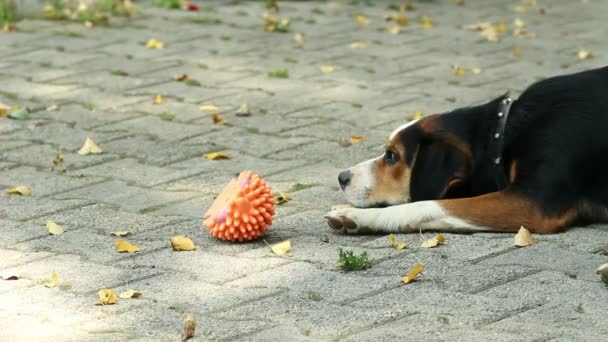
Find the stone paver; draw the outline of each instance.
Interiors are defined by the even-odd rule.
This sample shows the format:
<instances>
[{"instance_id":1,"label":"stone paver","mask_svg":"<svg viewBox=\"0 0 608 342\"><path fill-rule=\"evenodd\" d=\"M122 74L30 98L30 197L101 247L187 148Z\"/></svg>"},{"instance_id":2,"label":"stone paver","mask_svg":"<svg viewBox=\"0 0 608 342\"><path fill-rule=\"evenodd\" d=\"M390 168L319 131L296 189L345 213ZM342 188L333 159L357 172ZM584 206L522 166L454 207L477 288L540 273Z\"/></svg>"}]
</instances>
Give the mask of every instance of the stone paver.
<instances>
[{"instance_id":1,"label":"stone paver","mask_svg":"<svg viewBox=\"0 0 608 342\"><path fill-rule=\"evenodd\" d=\"M116 20L108 27L85 28L82 24L28 19L19 23L20 32L0 34L0 103L31 107L31 118L24 122L0 117L0 191L23 183L33 188L30 198L0 193L0 274L19 274L17 281L0 280L0 322L1 340L120 341L177 341L187 312L197 316L196 340L249 341L410 341L603 341L608 334L606 325L608 290L593 270L608 259L608 227L602 224L572 229L562 234L538 237L539 244L518 250L509 235L484 234L462 235L446 234L447 244L431 250L419 247L433 233L398 235L409 248L396 251L383 236L345 236L332 233L322 217L331 206L345 202L335 179L340 169L379 154L389 132L419 111L425 115L483 101L507 91L519 92L535 80L608 64L608 26L604 25L607 1L536 0L465 1L462 7L451 1L413 1L415 9L403 13L410 21L398 34L386 33L386 15L398 14L391 6L402 1L279 1L278 17L293 20L288 33L263 32L263 1L193 1L202 6L200 12L160 9L138 1L141 10L130 21ZM241 244L218 241L202 227L201 216L230 177L249 168L266 178L275 191L291 191L292 201L278 206L274 224L262 240ZM336 267L338 247L366 253L375 261L368 270L346 273ZM500 42L492 43L462 26L483 21L510 25ZM123 299L113 306L95 306L98 291L107 286L118 292L133 288L145 293L141 299ZM114 231L128 231L127 240L141 247L139 254L118 254L114 248ZM177 234L191 237L199 247L194 252L173 252L168 241ZM101 155L78 156L77 151L88 135L105 150ZM419 262L426 268L417 282L404 286L398 278ZM276 257L265 244L291 239L291 253ZM226 124L216 126L200 105L215 105ZM513 37L514 19L521 19L534 38ZM49 236L44 225L48 219L65 226L65 234ZM232 159L215 161L204 160L203 153L229 151ZM152 38L164 41L165 49L145 49L145 42ZM60 275L58 288L43 287L55 270ZM288 69L288 79L268 77L269 70ZM242 103L249 103L251 116L235 115ZM358 134L364 141L345 148L343 142ZM583 60L576 56L579 50L590 50L595 57ZM423 15L432 18L433 27L426 29L420 25ZM201 84L175 81L183 73ZM356 14L370 18L368 25L356 24ZM454 64L468 70L464 76L453 73ZM333 73L321 73L321 65L334 65ZM294 42L293 34L304 33L304 43ZM365 42L366 48L350 48L355 41ZM53 160L62 153L64 162L54 167ZM155 95L163 96L163 104L154 104Z\"/></svg>"}]
</instances>

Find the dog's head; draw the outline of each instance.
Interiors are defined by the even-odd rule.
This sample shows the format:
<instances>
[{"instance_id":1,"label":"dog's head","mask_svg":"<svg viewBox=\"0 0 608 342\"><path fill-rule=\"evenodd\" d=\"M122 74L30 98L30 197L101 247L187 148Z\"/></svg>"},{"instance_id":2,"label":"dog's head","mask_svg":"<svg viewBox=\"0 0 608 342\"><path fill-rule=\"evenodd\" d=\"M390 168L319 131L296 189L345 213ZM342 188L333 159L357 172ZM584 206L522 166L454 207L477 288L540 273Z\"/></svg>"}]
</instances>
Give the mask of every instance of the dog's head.
<instances>
[{"instance_id":1,"label":"dog's head","mask_svg":"<svg viewBox=\"0 0 608 342\"><path fill-rule=\"evenodd\" d=\"M340 185L348 201L358 207L371 207L396 205L415 201L456 197L465 191L472 168L473 160L469 145L444 127L440 115L433 115L403 125L395 130L390 136L384 152L381 156L361 163L341 172L338 177Z\"/></svg>"}]
</instances>

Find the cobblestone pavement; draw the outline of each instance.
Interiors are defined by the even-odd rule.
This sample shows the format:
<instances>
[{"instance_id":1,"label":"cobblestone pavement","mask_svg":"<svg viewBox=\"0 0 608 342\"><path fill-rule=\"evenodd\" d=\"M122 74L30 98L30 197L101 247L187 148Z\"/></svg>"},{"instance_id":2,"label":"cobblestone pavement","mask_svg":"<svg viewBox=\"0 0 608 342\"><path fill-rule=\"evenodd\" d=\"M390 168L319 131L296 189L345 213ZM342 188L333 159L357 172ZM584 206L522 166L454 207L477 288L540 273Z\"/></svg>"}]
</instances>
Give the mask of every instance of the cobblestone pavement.
<instances>
[{"instance_id":1,"label":"cobblestone pavement","mask_svg":"<svg viewBox=\"0 0 608 342\"><path fill-rule=\"evenodd\" d=\"M608 228L597 224L552 236L538 236L539 244L521 249L513 248L511 234L446 235L446 244L432 250L419 247L432 233L397 236L410 247L399 251L390 246L386 236L343 236L332 233L322 216L334 204L345 203L335 180L340 169L378 154L389 132L419 111L428 114L485 100L511 89L515 94L537 79L608 64L608 1L539 0L536 6L511 0L465 1L464 7L447 0L414 2L416 9L405 14L411 22L397 34L387 32L384 16L397 13L381 1L343 2L280 2L279 18L292 18L290 33L263 32L263 3L246 2L236 5L208 1L199 13L146 7L130 22L119 21L107 28L34 20L21 21L19 32L0 35L0 103L32 107L31 119L24 121L0 118L0 190L24 183L33 189L30 197L0 194L0 274L21 274L20 281L0 280L0 340L106 341L123 340L178 340L185 313L197 316L196 340L288 341L321 340L444 340L601 341L608 333L608 290L593 271L608 259L599 252L608 246ZM275 221L265 238L270 244L290 239L294 247L287 256L274 256L262 240L241 245L214 240L201 225L202 214L233 174L252 168L268 180L275 191L291 191L292 201L279 206ZM376 261L369 270L345 273L336 268L338 247L367 252ZM116 305L95 306L98 290L105 287L120 292L130 288L144 292L141 299L121 299ZM499 42L488 42L478 33L461 27L482 21L509 23ZM127 240L141 247L141 252L127 255L115 252L112 231L131 231ZM199 247L195 252L173 252L168 241L174 235L189 235ZM427 267L417 282L404 286L399 278L418 262ZM82 156L76 153L88 135L104 150L103 154ZM217 105L228 125L214 125L209 114L198 109L203 104ZM65 233L51 237L44 228L48 219L65 226ZM204 152L231 151L232 159L208 161ZM524 22L528 38L512 35L516 17ZM233 114L242 103L248 103L253 115L244 118ZM55 270L59 275L59 287L47 288L42 285ZM164 49L147 49L144 43L153 37L165 43ZM366 140L344 148L340 142L357 134ZM287 79L268 77L269 70L288 69ZM174 78L182 73L201 84L178 82ZM53 170L53 159L61 152L65 161ZM433 20L430 29L421 25L423 15ZM581 49L593 53L593 58L579 59ZM367 16L369 24L357 23L355 15ZM320 72L321 65L333 65L333 73ZM296 32L304 33L304 43L293 41ZM457 76L452 64L459 65L466 74ZM152 101L159 93L165 99L159 106Z\"/></svg>"}]
</instances>

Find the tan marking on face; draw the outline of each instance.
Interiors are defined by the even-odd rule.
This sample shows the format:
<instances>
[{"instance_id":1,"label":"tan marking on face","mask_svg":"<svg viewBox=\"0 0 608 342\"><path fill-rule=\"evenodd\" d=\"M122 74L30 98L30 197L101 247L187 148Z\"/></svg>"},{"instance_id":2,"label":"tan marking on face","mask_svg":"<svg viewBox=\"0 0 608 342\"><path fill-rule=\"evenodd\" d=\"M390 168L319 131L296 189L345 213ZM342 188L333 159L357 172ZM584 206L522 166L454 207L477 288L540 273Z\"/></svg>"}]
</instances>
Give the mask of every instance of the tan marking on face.
<instances>
[{"instance_id":1,"label":"tan marking on face","mask_svg":"<svg viewBox=\"0 0 608 342\"><path fill-rule=\"evenodd\" d=\"M517 160L513 160L510 165L509 179L510 183L514 183L515 180L517 176L517 170L518 162Z\"/></svg>"},{"instance_id":2,"label":"tan marking on face","mask_svg":"<svg viewBox=\"0 0 608 342\"><path fill-rule=\"evenodd\" d=\"M404 155L399 151L400 159L396 164L388 165L383 158L376 160L373 166L373 173L375 180L375 185L369 193L369 201L372 203L387 203L393 205L406 203L410 201L410 186L411 168L405 164Z\"/></svg>"}]
</instances>

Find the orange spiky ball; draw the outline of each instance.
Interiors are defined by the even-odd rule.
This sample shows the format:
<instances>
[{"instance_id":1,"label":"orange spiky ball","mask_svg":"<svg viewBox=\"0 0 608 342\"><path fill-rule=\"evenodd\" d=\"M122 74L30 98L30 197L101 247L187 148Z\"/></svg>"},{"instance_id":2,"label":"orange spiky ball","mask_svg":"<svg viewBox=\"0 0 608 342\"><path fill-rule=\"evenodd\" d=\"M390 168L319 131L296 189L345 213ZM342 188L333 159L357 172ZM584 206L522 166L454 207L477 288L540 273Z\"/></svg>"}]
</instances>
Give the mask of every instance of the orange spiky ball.
<instances>
[{"instance_id":1,"label":"orange spiky ball","mask_svg":"<svg viewBox=\"0 0 608 342\"><path fill-rule=\"evenodd\" d=\"M238 178L231 180L204 215L203 222L213 236L223 240L234 241L249 241L255 239L265 232L271 224L275 211L275 205L273 195L270 187L265 180L250 171L244 171L239 174Z\"/></svg>"}]
</instances>

